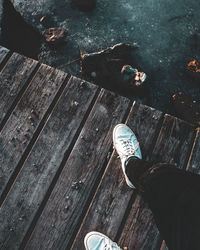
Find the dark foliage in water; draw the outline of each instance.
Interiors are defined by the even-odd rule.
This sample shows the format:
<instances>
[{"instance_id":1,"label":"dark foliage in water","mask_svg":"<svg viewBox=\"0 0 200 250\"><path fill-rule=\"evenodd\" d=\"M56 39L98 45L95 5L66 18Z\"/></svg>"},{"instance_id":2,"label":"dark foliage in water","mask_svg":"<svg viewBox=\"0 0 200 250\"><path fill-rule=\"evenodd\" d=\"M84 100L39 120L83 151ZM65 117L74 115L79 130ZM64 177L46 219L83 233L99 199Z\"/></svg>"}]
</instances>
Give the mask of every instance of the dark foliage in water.
<instances>
[{"instance_id":1,"label":"dark foliage in water","mask_svg":"<svg viewBox=\"0 0 200 250\"><path fill-rule=\"evenodd\" d=\"M40 51L41 43L41 37L40 33L24 21L23 17L16 11L12 3L8 0L4 0L3 3L3 15L1 23L2 34L1 39L1 45L6 47L10 49L11 50L32 58L37 59L38 55Z\"/></svg>"}]
</instances>

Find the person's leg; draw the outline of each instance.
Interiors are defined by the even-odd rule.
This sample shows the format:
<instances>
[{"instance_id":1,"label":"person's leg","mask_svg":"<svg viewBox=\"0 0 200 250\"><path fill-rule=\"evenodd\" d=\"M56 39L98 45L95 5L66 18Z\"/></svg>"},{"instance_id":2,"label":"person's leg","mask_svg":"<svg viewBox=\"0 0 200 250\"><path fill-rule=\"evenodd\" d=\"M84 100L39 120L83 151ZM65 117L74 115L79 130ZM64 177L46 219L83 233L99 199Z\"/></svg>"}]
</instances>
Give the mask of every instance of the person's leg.
<instances>
[{"instance_id":1,"label":"person's leg","mask_svg":"<svg viewBox=\"0 0 200 250\"><path fill-rule=\"evenodd\" d=\"M140 159L132 158L126 163L125 172L129 179L141 193L142 197L148 202L149 206L153 213L157 225L170 250L200 249L200 176L178 169L171 165L167 164L157 164L153 165Z\"/></svg>"},{"instance_id":2,"label":"person's leg","mask_svg":"<svg viewBox=\"0 0 200 250\"><path fill-rule=\"evenodd\" d=\"M196 249L200 249L200 180L199 176L176 168L168 164L152 164L143 160L142 159L139 144L135 135L125 124L118 124L113 131L113 142L117 152L121 158L122 166L126 181L129 186L133 188L135 187L141 191L143 197L148 203L153 213L156 223L170 250Z\"/></svg>"}]
</instances>

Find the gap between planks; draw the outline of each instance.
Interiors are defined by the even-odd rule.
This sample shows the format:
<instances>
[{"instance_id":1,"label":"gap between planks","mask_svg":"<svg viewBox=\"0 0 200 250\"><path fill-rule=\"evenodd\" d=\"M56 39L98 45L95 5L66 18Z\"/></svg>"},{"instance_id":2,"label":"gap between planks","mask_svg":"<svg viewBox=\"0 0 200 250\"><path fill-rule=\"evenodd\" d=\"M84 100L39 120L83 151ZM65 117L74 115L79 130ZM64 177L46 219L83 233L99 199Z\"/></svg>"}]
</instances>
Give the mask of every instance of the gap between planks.
<instances>
[{"instance_id":1,"label":"gap between planks","mask_svg":"<svg viewBox=\"0 0 200 250\"><path fill-rule=\"evenodd\" d=\"M6 124L10 117L18 102L19 102L23 95L26 90L31 83L34 77L40 66L40 64L38 63L33 71L29 77L27 81L21 89L20 91L14 100L12 104L8 110L6 114L1 122L0 127L0 132L1 132L3 128Z\"/></svg>"},{"instance_id":2,"label":"gap between planks","mask_svg":"<svg viewBox=\"0 0 200 250\"><path fill-rule=\"evenodd\" d=\"M78 233L80 229L81 225L87 216L88 213L92 205L92 202L101 184L108 167L110 161L111 161L114 151L113 145L111 145L110 149L108 152L107 158L105 160L102 168L97 179L96 185L94 186L93 191L90 196L85 207L85 209L82 214L78 226L77 224L77 228L74 232L67 246L67 250L71 248ZM129 105L122 120L122 123L126 123L126 121L132 107L132 100L131 102L130 100Z\"/></svg>"},{"instance_id":3,"label":"gap between planks","mask_svg":"<svg viewBox=\"0 0 200 250\"><path fill-rule=\"evenodd\" d=\"M64 157L56 174L44 198L28 230L19 248L19 250L21 250L25 249L26 246L34 229L36 224L43 211L46 204L51 194L63 169L68 158L72 151L78 137L87 119L95 104L97 100L97 98L100 92L100 88L98 88L86 113L82 121L79 125L79 127L71 143L70 142L70 146L67 150L64 155Z\"/></svg>"},{"instance_id":4,"label":"gap between planks","mask_svg":"<svg viewBox=\"0 0 200 250\"><path fill-rule=\"evenodd\" d=\"M36 73L39 67L39 63L33 59L27 58L14 52L7 62L0 74L0 81L2 81L0 88L1 90L0 97L1 95L0 112L0 130L1 132L9 118L17 104L30 84Z\"/></svg>"},{"instance_id":5,"label":"gap between planks","mask_svg":"<svg viewBox=\"0 0 200 250\"><path fill-rule=\"evenodd\" d=\"M69 154L70 146L73 139L75 134L81 130L83 124L80 121L84 122L94 103L99 91L99 89L94 85L73 77L71 77L58 104L54 110L39 138L23 167L13 187L4 203L4 206L1 210L1 219L3 219L2 210L5 212L14 209L16 210L14 215L10 212L12 219L6 218L5 226L12 226L14 219L15 221L14 227L20 227L15 233L19 235L14 243L12 236L12 232L7 231L6 237L10 239L10 242L5 243L7 248L9 244L16 244L11 246L11 249L18 248L23 239L24 235L31 226L32 220L36 213L38 208L46 194L53 178L52 175L56 174L55 170L59 167L64 155ZM32 212L26 220L22 220L19 224L18 219L22 213L29 213L30 208L25 205L25 212L22 209L20 205L16 209L11 205L7 205L11 202L12 204L14 199L18 201L24 196L24 204L30 203L31 205ZM42 185L40 177L46 175L46 180L43 187L37 189L37 187ZM35 165L39 164L39 170L37 173ZM34 196L35 192L40 194L43 197ZM22 193L20 188L27 190ZM53 156L59 154L58 159ZM49 157L53 159L49 163ZM5 233L2 238L5 240ZM49 173L45 173L48 169ZM75 103L76 100L80 103ZM55 136L51 136L55 133ZM16 191L18 196L16 196ZM33 194L34 200L32 197Z\"/></svg>"},{"instance_id":6,"label":"gap between planks","mask_svg":"<svg viewBox=\"0 0 200 250\"><path fill-rule=\"evenodd\" d=\"M52 112L59 100L62 95L63 92L69 81L70 77L70 75L67 75L50 105L39 124L37 129L34 134L31 140L25 150L21 158L11 176L5 188L2 193L1 197L0 198L0 205L1 207L8 193L15 181L23 165L30 153L33 147L45 124L48 119L48 118Z\"/></svg>"},{"instance_id":7,"label":"gap between planks","mask_svg":"<svg viewBox=\"0 0 200 250\"><path fill-rule=\"evenodd\" d=\"M126 99L105 90L100 94L98 100L95 104L77 141L67 161L60 177L50 197L26 247L28 249L40 248L57 249L63 248L69 244L82 219L83 214L86 210L88 205L88 200L91 196L93 194L94 188L99 181L99 175L104 167L103 163L104 163L112 144L111 141L111 131L115 125L122 121L130 102ZM78 191L74 190L71 186L75 180L83 180L83 186ZM69 201L71 205L68 212L66 212L64 208ZM50 208L50 211L54 211L51 217L48 216ZM66 200L67 193L70 197L70 200ZM54 217L58 215L58 220L54 221ZM42 237L43 241L37 239ZM71 198L74 202L71 204ZM63 223L64 221L68 221L68 223ZM52 222L55 226L52 228ZM41 229L45 226L45 230ZM97 131L96 128L100 128Z\"/></svg>"}]
</instances>

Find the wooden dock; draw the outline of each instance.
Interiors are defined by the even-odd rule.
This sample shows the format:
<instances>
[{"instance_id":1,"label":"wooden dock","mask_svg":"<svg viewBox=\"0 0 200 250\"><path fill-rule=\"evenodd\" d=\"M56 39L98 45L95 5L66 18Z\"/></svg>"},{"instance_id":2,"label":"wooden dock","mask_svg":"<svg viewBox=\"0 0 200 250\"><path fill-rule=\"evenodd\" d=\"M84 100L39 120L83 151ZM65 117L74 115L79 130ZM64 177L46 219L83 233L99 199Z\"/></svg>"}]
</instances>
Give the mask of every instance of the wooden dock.
<instances>
[{"instance_id":1,"label":"wooden dock","mask_svg":"<svg viewBox=\"0 0 200 250\"><path fill-rule=\"evenodd\" d=\"M177 167L200 173L200 138L198 129L183 121L149 107L132 102L125 98L53 68L0 47L0 166L0 249L7 250L21 249L36 250L84 249L83 240L86 233L92 230L100 231L119 243L121 247L126 247L137 250L160 249L162 241L153 220L151 212L136 191L129 188L126 184L122 173L120 161L112 147L112 130L117 123L127 123L137 136L145 159L174 163Z\"/></svg>"}]
</instances>

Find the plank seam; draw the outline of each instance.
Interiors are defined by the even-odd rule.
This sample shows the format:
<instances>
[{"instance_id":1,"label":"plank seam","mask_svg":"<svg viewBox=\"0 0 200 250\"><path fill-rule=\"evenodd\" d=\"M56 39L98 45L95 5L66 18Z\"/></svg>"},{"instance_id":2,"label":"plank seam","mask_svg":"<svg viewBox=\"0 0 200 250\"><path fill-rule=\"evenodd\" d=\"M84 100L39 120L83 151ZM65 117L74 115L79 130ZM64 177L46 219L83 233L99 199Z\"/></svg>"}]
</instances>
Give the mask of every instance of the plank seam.
<instances>
[{"instance_id":1,"label":"plank seam","mask_svg":"<svg viewBox=\"0 0 200 250\"><path fill-rule=\"evenodd\" d=\"M93 203L95 197L102 182L104 176L106 172L110 162L112 160L112 156L112 155L114 151L112 143L111 146L109 150L108 151L108 155L110 155L111 157L107 157L104 162L101 170L97 178L95 179L97 180L93 188L93 192L91 192L90 196L87 201L83 211L80 218L80 222L77 225L68 244L65 248L66 249L71 249L75 241L78 234L81 229L82 225L84 222L88 214ZM128 115L129 115L132 105L132 103L134 102L130 101L126 111L122 120L122 122L123 124L126 120Z\"/></svg>"},{"instance_id":2,"label":"plank seam","mask_svg":"<svg viewBox=\"0 0 200 250\"><path fill-rule=\"evenodd\" d=\"M1 195L0 200L0 207L1 207L12 186L13 186L18 175L28 157L36 141L44 127L50 115L54 109L58 101L62 95L66 86L69 81L70 75L67 75L66 79L65 79L57 93L49 107L43 117L39 124L37 129L34 134L32 138L24 152L19 162L16 167L7 184Z\"/></svg>"},{"instance_id":3,"label":"plank seam","mask_svg":"<svg viewBox=\"0 0 200 250\"><path fill-rule=\"evenodd\" d=\"M127 219L132 206L138 194L138 192L133 190L133 192L130 199L128 203L128 205L123 216L122 221L117 231L114 241L117 242L119 241L121 235Z\"/></svg>"},{"instance_id":4,"label":"plank seam","mask_svg":"<svg viewBox=\"0 0 200 250\"><path fill-rule=\"evenodd\" d=\"M35 68L25 83L22 87L21 89L14 100L11 106L8 110L0 125L0 133L4 127L9 119L18 102L19 102L23 95L26 90L31 83L35 76L35 75L39 68L40 64L41 63L37 63L36 67Z\"/></svg>"},{"instance_id":5,"label":"plank seam","mask_svg":"<svg viewBox=\"0 0 200 250\"><path fill-rule=\"evenodd\" d=\"M90 196L88 199L85 205L82 213L80 217L79 223L77 223L76 227L73 232L70 240L67 246L65 246L65 249L71 249L72 246L75 241L76 237L78 234L82 224L84 221L88 213L93 202L93 200L95 196L98 191L99 186L100 186L102 181L102 177L103 177L108 165L108 162L111 160L109 159L105 159L104 163L103 163L101 171L100 170L99 174L96 179L96 182L93 187L93 192L92 190ZM108 152L112 154L113 150L112 144Z\"/></svg>"},{"instance_id":6,"label":"plank seam","mask_svg":"<svg viewBox=\"0 0 200 250\"><path fill-rule=\"evenodd\" d=\"M85 114L83 119L79 126L79 127L68 149L64 154L63 160L62 161L50 185L43 200L40 205L37 211L35 216L32 221L30 226L26 233L22 242L18 250L25 249L26 246L33 232L38 220L41 215L50 196L53 190L68 159L80 134L81 130L83 129L84 125L87 120L88 117L91 112L94 105L100 92L100 88L97 88L96 92L92 100L86 113Z\"/></svg>"}]
</instances>

